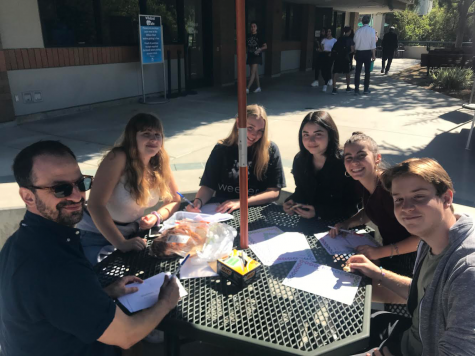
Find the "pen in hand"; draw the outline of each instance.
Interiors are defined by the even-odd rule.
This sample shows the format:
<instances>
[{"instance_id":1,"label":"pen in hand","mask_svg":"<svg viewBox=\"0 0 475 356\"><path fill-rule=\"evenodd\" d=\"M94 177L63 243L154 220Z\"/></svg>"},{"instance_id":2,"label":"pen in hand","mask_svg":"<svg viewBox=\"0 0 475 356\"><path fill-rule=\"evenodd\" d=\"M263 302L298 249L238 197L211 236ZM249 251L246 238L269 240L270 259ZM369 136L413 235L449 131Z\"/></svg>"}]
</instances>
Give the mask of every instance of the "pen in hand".
<instances>
[{"instance_id":1,"label":"pen in hand","mask_svg":"<svg viewBox=\"0 0 475 356\"><path fill-rule=\"evenodd\" d=\"M190 205L194 208L195 208L194 204L183 195L181 193L177 192L178 195Z\"/></svg>"},{"instance_id":2,"label":"pen in hand","mask_svg":"<svg viewBox=\"0 0 475 356\"><path fill-rule=\"evenodd\" d=\"M357 232L353 230L339 229L339 231L348 233L358 235L362 235L357 233L355 233ZM328 228L332 229L336 229L336 227L332 226L328 226Z\"/></svg>"},{"instance_id":3,"label":"pen in hand","mask_svg":"<svg viewBox=\"0 0 475 356\"><path fill-rule=\"evenodd\" d=\"M183 260L180 264L177 270L172 276L173 277L177 277L180 273L181 268L190 256L190 254L188 254Z\"/></svg>"}]
</instances>

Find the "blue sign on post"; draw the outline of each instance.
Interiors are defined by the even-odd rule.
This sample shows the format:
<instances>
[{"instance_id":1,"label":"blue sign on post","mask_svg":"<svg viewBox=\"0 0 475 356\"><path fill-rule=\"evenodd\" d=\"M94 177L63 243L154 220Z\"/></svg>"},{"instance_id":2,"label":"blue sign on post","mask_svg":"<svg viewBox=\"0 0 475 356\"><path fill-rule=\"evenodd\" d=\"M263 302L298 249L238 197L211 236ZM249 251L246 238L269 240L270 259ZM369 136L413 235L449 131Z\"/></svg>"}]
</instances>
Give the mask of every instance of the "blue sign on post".
<instances>
[{"instance_id":1,"label":"blue sign on post","mask_svg":"<svg viewBox=\"0 0 475 356\"><path fill-rule=\"evenodd\" d=\"M142 60L142 64L146 64L163 63L163 46L162 35L161 16L139 15L140 23L141 56Z\"/></svg>"}]
</instances>

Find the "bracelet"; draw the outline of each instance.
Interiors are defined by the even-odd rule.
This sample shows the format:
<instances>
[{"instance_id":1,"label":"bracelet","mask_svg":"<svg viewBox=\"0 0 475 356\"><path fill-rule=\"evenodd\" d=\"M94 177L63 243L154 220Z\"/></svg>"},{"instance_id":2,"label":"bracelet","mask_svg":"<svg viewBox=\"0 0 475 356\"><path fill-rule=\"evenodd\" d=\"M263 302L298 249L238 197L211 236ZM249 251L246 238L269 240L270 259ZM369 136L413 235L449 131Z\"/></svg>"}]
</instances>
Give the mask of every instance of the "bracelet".
<instances>
[{"instance_id":1,"label":"bracelet","mask_svg":"<svg viewBox=\"0 0 475 356\"><path fill-rule=\"evenodd\" d=\"M200 204L200 208L199 206L200 209L203 205L203 203L201 199L197 197L195 197L194 201L197 200L199 200Z\"/></svg>"},{"instance_id":2,"label":"bracelet","mask_svg":"<svg viewBox=\"0 0 475 356\"><path fill-rule=\"evenodd\" d=\"M154 225L158 226L163 220L162 216L161 215L161 214L156 211L152 211L151 214L155 215L157 218L157 223Z\"/></svg>"},{"instance_id":3,"label":"bracelet","mask_svg":"<svg viewBox=\"0 0 475 356\"><path fill-rule=\"evenodd\" d=\"M393 252L394 244L390 244L391 252L391 254L389 258L392 258L393 256L394 250Z\"/></svg>"},{"instance_id":4,"label":"bracelet","mask_svg":"<svg viewBox=\"0 0 475 356\"><path fill-rule=\"evenodd\" d=\"M395 244L393 244L394 247L397 255L399 255L399 251L397 245Z\"/></svg>"},{"instance_id":5,"label":"bracelet","mask_svg":"<svg viewBox=\"0 0 475 356\"><path fill-rule=\"evenodd\" d=\"M381 272L381 277L377 284L379 286L383 285L382 284L383 279L385 275L385 273L383 271L383 267L381 266L379 267Z\"/></svg>"}]
</instances>

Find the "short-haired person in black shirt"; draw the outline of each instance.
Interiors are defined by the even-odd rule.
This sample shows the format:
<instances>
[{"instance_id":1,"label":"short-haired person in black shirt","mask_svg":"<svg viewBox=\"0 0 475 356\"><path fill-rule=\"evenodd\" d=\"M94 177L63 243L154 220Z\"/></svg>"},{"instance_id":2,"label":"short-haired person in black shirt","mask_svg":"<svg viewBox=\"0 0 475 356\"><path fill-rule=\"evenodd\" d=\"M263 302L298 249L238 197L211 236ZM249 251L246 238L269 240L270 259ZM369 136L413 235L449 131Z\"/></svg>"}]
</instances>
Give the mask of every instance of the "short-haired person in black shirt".
<instances>
[{"instance_id":1,"label":"short-haired person in black shirt","mask_svg":"<svg viewBox=\"0 0 475 356\"><path fill-rule=\"evenodd\" d=\"M345 167L341 156L339 144L339 132L329 113L325 111L315 111L306 115L301 124L299 131L299 144L300 150L294 158L292 172L295 180L296 190L287 200L283 206L284 211L290 215L296 214L308 219L316 217L322 219L346 218L356 213L359 200L355 190L355 182L345 177Z\"/></svg>"},{"instance_id":2,"label":"short-haired person in black shirt","mask_svg":"<svg viewBox=\"0 0 475 356\"><path fill-rule=\"evenodd\" d=\"M285 179L279 150L276 144L268 140L268 119L264 107L257 105L248 105L247 109L248 185L248 205L252 206L270 203L278 199L281 188L285 187ZM215 195L215 200L221 203L217 208L216 212L229 213L240 208L239 193L239 168L238 145L238 117L230 134L230 135L216 144L209 157L200 184L200 188L194 200L195 209L188 205L186 209L195 213Z\"/></svg>"},{"instance_id":3,"label":"short-haired person in black shirt","mask_svg":"<svg viewBox=\"0 0 475 356\"><path fill-rule=\"evenodd\" d=\"M383 52L382 57L382 66L381 73L388 74L394 56L394 52L398 49L398 37L395 31L395 27L390 27L389 32L385 34L382 43ZM385 64L387 60L387 66Z\"/></svg>"},{"instance_id":4,"label":"short-haired person in black shirt","mask_svg":"<svg viewBox=\"0 0 475 356\"><path fill-rule=\"evenodd\" d=\"M353 54L355 50L354 47L355 44L352 38L350 38L351 28L347 25L343 30L343 34L338 40L333 47L332 51L335 58L333 69L333 87L332 94L335 95L337 94L337 84L338 74L342 73L346 74L346 83L347 85L346 92L351 92L350 84L351 54Z\"/></svg>"},{"instance_id":5,"label":"short-haired person in black shirt","mask_svg":"<svg viewBox=\"0 0 475 356\"><path fill-rule=\"evenodd\" d=\"M262 35L257 32L258 28L256 22L251 22L251 33L247 36L246 40L247 54L247 63L250 68L250 76L246 91L248 93L255 79L256 81L257 87L254 93L258 93L261 92L258 69L258 65L262 65L262 52L267 49L266 41Z\"/></svg>"},{"instance_id":6,"label":"short-haired person in black shirt","mask_svg":"<svg viewBox=\"0 0 475 356\"><path fill-rule=\"evenodd\" d=\"M112 299L126 294L136 292L137 288L126 287L131 282L142 282L139 278L132 276L124 277L103 289L82 250L79 230L73 227L82 219L86 192L92 186L92 177L83 175L72 151L66 146L57 141L40 141L25 148L15 157L13 168L15 178L20 187L19 194L26 205L27 211L18 229L7 241L0 253L0 342L2 354L19 356L42 355L59 355L96 356L120 354L120 349L111 345L129 348L150 333L177 303L179 298L178 288L175 278L166 278L156 304L149 309L128 317L116 305Z\"/></svg>"}]
</instances>

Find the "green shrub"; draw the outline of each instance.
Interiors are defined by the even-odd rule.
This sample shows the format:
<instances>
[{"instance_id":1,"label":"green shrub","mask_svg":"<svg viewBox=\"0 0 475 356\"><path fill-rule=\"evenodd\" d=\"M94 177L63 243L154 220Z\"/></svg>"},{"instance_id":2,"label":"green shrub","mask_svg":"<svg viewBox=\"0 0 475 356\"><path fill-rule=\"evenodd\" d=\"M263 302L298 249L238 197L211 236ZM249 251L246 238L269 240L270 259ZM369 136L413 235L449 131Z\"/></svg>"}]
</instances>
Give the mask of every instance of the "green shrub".
<instances>
[{"instance_id":1,"label":"green shrub","mask_svg":"<svg viewBox=\"0 0 475 356\"><path fill-rule=\"evenodd\" d=\"M434 86L441 89L450 90L459 90L471 87L472 81L473 71L468 68L453 67L447 68L446 67L434 70L431 73L431 77L433 81Z\"/></svg>"}]
</instances>

